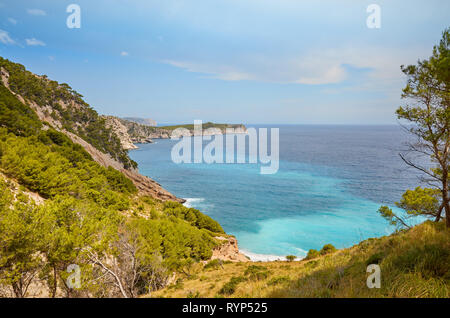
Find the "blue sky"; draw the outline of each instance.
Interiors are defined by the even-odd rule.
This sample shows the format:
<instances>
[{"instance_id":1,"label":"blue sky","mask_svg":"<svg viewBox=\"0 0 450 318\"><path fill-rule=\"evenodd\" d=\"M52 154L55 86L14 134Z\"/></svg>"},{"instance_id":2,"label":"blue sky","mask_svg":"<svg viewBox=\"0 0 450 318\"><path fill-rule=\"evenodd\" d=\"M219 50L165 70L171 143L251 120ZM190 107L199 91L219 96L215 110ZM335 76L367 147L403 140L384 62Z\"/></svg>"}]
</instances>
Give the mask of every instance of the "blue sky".
<instances>
[{"instance_id":1,"label":"blue sky","mask_svg":"<svg viewBox=\"0 0 450 318\"><path fill-rule=\"evenodd\" d=\"M401 104L400 95L405 82L399 66L412 63L431 54L432 46L438 42L444 28L449 27L450 2L446 0L408 1L344 0L340 1L260 0L192 0L188 1L102 0L91 1L39 0L0 0L0 55L25 65L31 71L71 85L100 113L122 116L150 117L161 123L191 122L195 119L219 122L299 124L388 124L397 122L393 111ZM71 2L81 6L81 29L68 29L66 8ZM381 29L370 29L366 26L367 6L374 3L381 7Z\"/></svg>"}]
</instances>

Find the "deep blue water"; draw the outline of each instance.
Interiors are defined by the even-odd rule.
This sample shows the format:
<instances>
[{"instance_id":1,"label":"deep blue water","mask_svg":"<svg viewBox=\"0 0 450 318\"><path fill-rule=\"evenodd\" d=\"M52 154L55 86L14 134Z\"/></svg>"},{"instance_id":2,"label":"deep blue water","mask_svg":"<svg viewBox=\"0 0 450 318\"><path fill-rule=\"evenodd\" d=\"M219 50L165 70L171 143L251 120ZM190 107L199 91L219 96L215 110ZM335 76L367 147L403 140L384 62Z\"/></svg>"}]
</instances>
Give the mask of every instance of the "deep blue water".
<instances>
[{"instance_id":1,"label":"deep blue water","mask_svg":"<svg viewBox=\"0 0 450 318\"><path fill-rule=\"evenodd\" d=\"M263 255L282 256L293 254L302 257L311 248L320 249L324 244L331 243L339 248L351 246L366 238L389 234L394 229L376 212L381 204L394 205L405 189L417 186L418 181L412 170L408 170L398 155L407 137L399 126L278 126L280 130L280 169L275 175L261 175L259 165L249 164L174 164L171 159L171 148L178 142L173 140L155 140L155 144L140 144L138 149L130 152L130 157L138 163L140 172L156 180L165 188L179 197L187 199L187 205L197 208L219 222L227 233L235 235L242 250L255 259Z\"/></svg>"}]
</instances>

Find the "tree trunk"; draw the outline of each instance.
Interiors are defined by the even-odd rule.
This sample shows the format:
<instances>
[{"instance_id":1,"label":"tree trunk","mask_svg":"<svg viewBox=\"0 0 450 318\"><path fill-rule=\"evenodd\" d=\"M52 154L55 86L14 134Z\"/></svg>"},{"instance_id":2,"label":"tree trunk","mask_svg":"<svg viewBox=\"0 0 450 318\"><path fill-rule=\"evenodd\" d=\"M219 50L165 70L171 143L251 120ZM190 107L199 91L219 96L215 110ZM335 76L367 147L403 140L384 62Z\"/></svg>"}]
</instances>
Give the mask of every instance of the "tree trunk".
<instances>
[{"instance_id":1,"label":"tree trunk","mask_svg":"<svg viewBox=\"0 0 450 318\"><path fill-rule=\"evenodd\" d=\"M443 177L442 181L443 189L442 187L443 203L445 211L446 225L447 228L450 228L450 208L448 182L448 173L447 169L443 169Z\"/></svg>"},{"instance_id":2,"label":"tree trunk","mask_svg":"<svg viewBox=\"0 0 450 318\"><path fill-rule=\"evenodd\" d=\"M439 222L441 218L442 211L444 208L444 204L443 202L440 206L435 219L435 222Z\"/></svg>"},{"instance_id":3,"label":"tree trunk","mask_svg":"<svg viewBox=\"0 0 450 318\"><path fill-rule=\"evenodd\" d=\"M57 285L57 275L56 266L54 266L53 269L53 281L54 279L53 283L52 298L55 298L56 297Z\"/></svg>"},{"instance_id":4,"label":"tree trunk","mask_svg":"<svg viewBox=\"0 0 450 318\"><path fill-rule=\"evenodd\" d=\"M19 282L11 284L13 285L13 291L17 299L18 298L24 298L24 296L22 292L21 283L19 279Z\"/></svg>"},{"instance_id":5,"label":"tree trunk","mask_svg":"<svg viewBox=\"0 0 450 318\"><path fill-rule=\"evenodd\" d=\"M448 203L447 201L447 205L445 207L446 213L445 211L446 215L446 227L449 228L450 228L450 208Z\"/></svg>"}]
</instances>

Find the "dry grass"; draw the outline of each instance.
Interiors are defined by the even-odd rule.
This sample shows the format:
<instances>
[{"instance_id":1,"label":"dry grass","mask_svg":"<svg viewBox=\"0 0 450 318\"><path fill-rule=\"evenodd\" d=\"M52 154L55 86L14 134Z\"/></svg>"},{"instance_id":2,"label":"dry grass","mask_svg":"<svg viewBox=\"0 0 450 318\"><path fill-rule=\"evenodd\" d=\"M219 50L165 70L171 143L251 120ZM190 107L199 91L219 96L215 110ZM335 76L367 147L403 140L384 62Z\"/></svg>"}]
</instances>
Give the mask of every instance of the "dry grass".
<instances>
[{"instance_id":1,"label":"dry grass","mask_svg":"<svg viewBox=\"0 0 450 318\"><path fill-rule=\"evenodd\" d=\"M178 276L178 283L152 294L151 297L450 297L450 231L446 229L442 223L438 224L427 222L408 231L376 239L369 239L347 249L339 250L331 254L307 261L291 262L276 261L272 262L227 263L220 266L205 269L199 263L190 278ZM369 289L366 285L367 274L366 272L367 264L379 263L381 270L381 289ZM248 268L257 264L259 268Z\"/></svg>"}]
</instances>

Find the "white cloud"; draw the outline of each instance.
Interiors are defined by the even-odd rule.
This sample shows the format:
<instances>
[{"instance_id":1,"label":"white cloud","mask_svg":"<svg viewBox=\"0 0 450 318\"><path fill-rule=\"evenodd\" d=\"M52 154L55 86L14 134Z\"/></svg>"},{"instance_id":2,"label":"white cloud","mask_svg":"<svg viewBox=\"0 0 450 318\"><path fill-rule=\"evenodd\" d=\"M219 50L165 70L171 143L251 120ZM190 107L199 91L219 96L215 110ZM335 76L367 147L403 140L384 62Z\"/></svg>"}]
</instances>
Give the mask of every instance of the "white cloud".
<instances>
[{"instance_id":1,"label":"white cloud","mask_svg":"<svg viewBox=\"0 0 450 318\"><path fill-rule=\"evenodd\" d=\"M123 51L119 54L122 56L127 56L130 54L128 52L124 51Z\"/></svg>"},{"instance_id":2,"label":"white cloud","mask_svg":"<svg viewBox=\"0 0 450 318\"><path fill-rule=\"evenodd\" d=\"M229 81L253 80L255 81L279 83L320 84L337 83L345 79L346 75L345 69L342 65L324 61L320 62L313 57L286 60L286 59L273 60L264 58L255 58L250 61L242 62L233 65L205 63L203 62L195 62L168 60L162 62L184 69L189 72L207 74L209 77Z\"/></svg>"},{"instance_id":3,"label":"white cloud","mask_svg":"<svg viewBox=\"0 0 450 318\"><path fill-rule=\"evenodd\" d=\"M15 20L15 19L10 17L10 18L7 19L10 24L16 25L17 24L17 20Z\"/></svg>"},{"instance_id":4,"label":"white cloud","mask_svg":"<svg viewBox=\"0 0 450 318\"><path fill-rule=\"evenodd\" d=\"M27 45L30 46L45 46L46 44L42 41L39 40L35 38L30 38L32 39L27 39L25 40Z\"/></svg>"},{"instance_id":5,"label":"white cloud","mask_svg":"<svg viewBox=\"0 0 450 318\"><path fill-rule=\"evenodd\" d=\"M31 15L40 16L46 16L46 12L44 10L40 9L27 9L27 13Z\"/></svg>"},{"instance_id":6,"label":"white cloud","mask_svg":"<svg viewBox=\"0 0 450 318\"><path fill-rule=\"evenodd\" d=\"M15 41L10 37L8 32L0 29L0 42L4 44L15 44Z\"/></svg>"},{"instance_id":7,"label":"white cloud","mask_svg":"<svg viewBox=\"0 0 450 318\"><path fill-rule=\"evenodd\" d=\"M418 55L427 56L429 50L424 49L404 50L379 47L375 48L362 48L348 47L342 48L310 51L294 57L278 57L252 56L233 58L232 62L228 63L201 62L185 60L165 60L161 62L193 72L205 74L209 77L229 81L250 80L277 83L291 83L315 85L340 83L349 78L350 74L347 68L349 66L356 69L364 69L369 80L384 81L397 81L402 79L400 64L414 63Z\"/></svg>"},{"instance_id":8,"label":"white cloud","mask_svg":"<svg viewBox=\"0 0 450 318\"><path fill-rule=\"evenodd\" d=\"M199 63L169 60L164 60L163 62L170 65L184 69L190 72L200 73L209 75L213 78L215 78L229 81L248 80L257 80L257 78L247 73L239 71L231 66L225 66L211 65Z\"/></svg>"}]
</instances>

